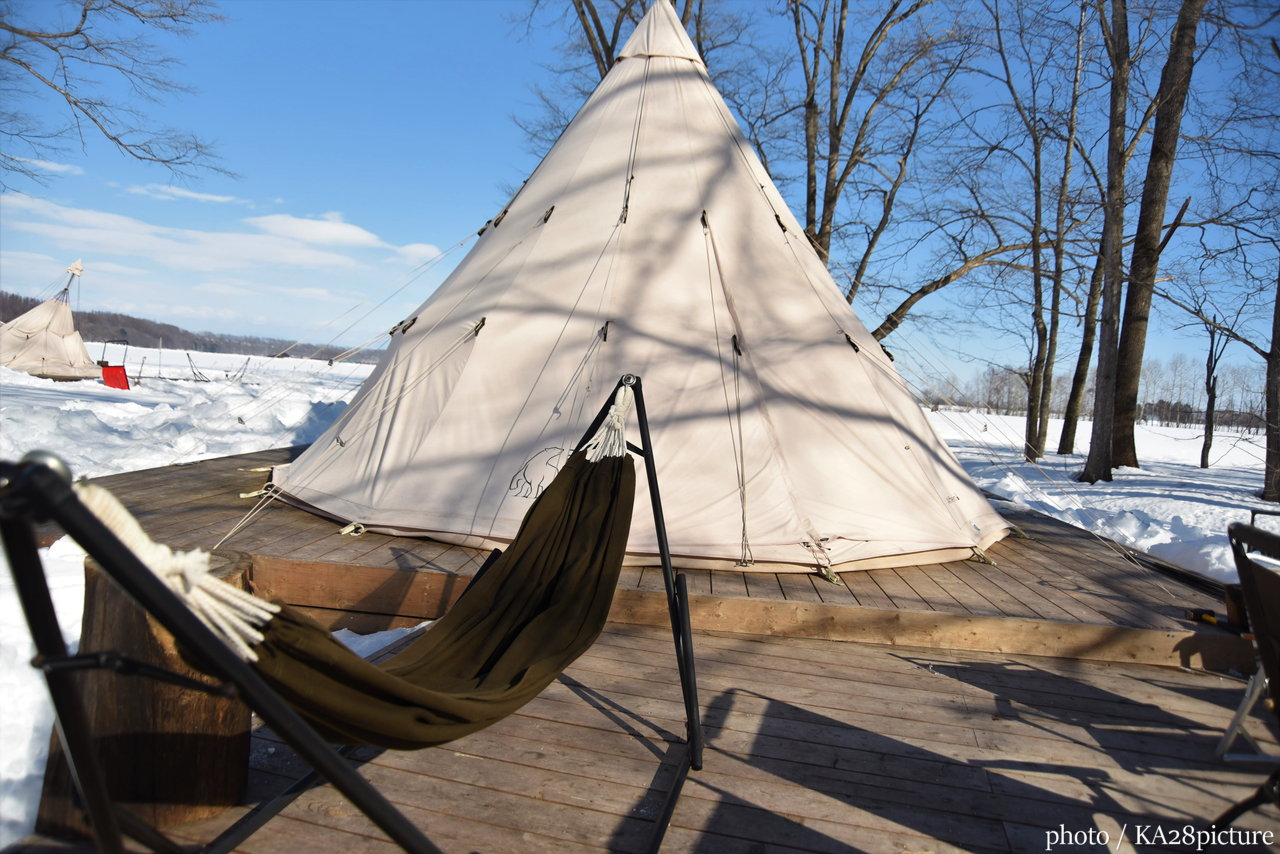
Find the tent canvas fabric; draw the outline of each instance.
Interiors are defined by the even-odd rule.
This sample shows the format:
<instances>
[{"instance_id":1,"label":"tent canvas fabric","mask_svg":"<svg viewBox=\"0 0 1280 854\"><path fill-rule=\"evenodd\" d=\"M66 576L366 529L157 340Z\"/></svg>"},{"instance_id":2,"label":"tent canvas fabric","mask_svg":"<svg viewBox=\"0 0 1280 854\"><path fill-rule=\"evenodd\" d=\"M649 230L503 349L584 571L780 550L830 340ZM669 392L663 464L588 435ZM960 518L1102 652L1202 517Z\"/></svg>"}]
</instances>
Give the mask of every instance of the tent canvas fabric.
<instances>
[{"instance_id":1,"label":"tent canvas fabric","mask_svg":"<svg viewBox=\"0 0 1280 854\"><path fill-rule=\"evenodd\" d=\"M394 327L385 356L339 419L297 460L272 475L285 499L372 529L475 546L498 545L512 538L522 516L592 415L591 402L622 373L643 376L673 558L681 566L737 566L771 571L870 568L964 558L1005 535L1008 529L934 432L878 342L855 316L737 125L669 3L655 1L620 53L619 59L508 205L486 225L469 254L419 309ZM648 563L658 550L646 495L638 500L628 549L631 563Z\"/></svg>"},{"instance_id":2,"label":"tent canvas fabric","mask_svg":"<svg viewBox=\"0 0 1280 854\"><path fill-rule=\"evenodd\" d=\"M68 289L56 295L7 323L0 324L0 366L46 378L61 380L74 380L101 377L102 370L90 356L80 335L76 329L68 300Z\"/></svg>"}]
</instances>

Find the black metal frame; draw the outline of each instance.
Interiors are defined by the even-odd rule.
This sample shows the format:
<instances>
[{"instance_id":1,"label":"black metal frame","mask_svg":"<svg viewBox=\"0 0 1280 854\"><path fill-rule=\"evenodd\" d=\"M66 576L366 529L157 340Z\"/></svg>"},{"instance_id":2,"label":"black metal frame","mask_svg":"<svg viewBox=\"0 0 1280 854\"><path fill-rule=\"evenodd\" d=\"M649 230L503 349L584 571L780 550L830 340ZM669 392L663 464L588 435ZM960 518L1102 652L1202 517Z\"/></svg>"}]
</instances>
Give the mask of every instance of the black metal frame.
<instances>
[{"instance_id":1,"label":"black metal frame","mask_svg":"<svg viewBox=\"0 0 1280 854\"><path fill-rule=\"evenodd\" d=\"M682 574L676 575L672 564L641 380L639 376L628 374L619 380L609 400L614 398L619 387L628 386L633 391L641 444L637 446L628 441L627 448L642 458L645 468L678 666L686 715L686 750L672 788L663 804L649 850L656 852L659 848L690 770L701 770L704 741L699 708L686 577ZM610 408L605 404L575 450L581 450L602 424Z\"/></svg>"},{"instance_id":2,"label":"black metal frame","mask_svg":"<svg viewBox=\"0 0 1280 854\"><path fill-rule=\"evenodd\" d=\"M1259 671L1254 678L1264 681L1249 686L1261 693L1261 687L1265 682L1269 695L1280 705L1280 651L1276 637L1280 630L1276 623L1275 602L1268 598L1275 589L1273 585L1259 586L1273 580L1261 576L1276 576L1277 570L1259 564L1250 557L1250 553L1257 553L1273 560L1280 560L1280 535L1244 523L1232 523L1228 528L1228 536L1243 590L1245 606L1254 635L1254 643L1257 650ZM1228 809L1213 821L1213 826L1226 827L1246 813L1269 802L1280 806L1280 758L1263 756L1255 758L1275 764L1267 779L1248 797ZM1227 734L1240 722L1234 719ZM1280 515L1274 512L1260 511L1266 515Z\"/></svg>"},{"instance_id":3,"label":"black metal frame","mask_svg":"<svg viewBox=\"0 0 1280 854\"><path fill-rule=\"evenodd\" d=\"M395 843L409 852L439 852L438 848L373 786L345 762L346 752L327 743L246 664L192 614L184 604L77 499L64 466L54 457L36 453L17 463L0 461L0 534L36 651L32 664L43 672L55 712L55 724L76 788L99 850L111 854L124 851L124 834L157 852L186 850L111 801L104 772L94 750L87 716L71 668L60 665L69 659L36 544L35 524L53 520L91 555L109 576L221 679L315 770L270 803L273 808L258 807L201 850L227 852L249 836L320 776L328 780ZM703 744L693 660L686 585L673 574L658 490L656 471L639 378L628 374L618 382L634 389L642 445L627 447L644 459L658 537L687 716L687 754L656 831L655 851L660 842L689 768L701 769ZM613 400L612 394L577 447L584 446L605 418Z\"/></svg>"}]
</instances>

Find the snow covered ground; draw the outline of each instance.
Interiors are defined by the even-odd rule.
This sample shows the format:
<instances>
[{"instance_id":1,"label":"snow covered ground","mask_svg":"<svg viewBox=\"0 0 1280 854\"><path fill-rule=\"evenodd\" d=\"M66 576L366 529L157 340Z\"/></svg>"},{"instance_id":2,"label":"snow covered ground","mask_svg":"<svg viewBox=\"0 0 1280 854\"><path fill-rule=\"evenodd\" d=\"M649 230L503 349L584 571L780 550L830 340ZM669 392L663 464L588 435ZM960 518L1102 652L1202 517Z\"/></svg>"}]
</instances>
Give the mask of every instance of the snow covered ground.
<instances>
[{"instance_id":1,"label":"snow covered ground","mask_svg":"<svg viewBox=\"0 0 1280 854\"><path fill-rule=\"evenodd\" d=\"M1062 457L1052 453L1034 465L1024 462L1021 455L1023 420L1017 417L941 411L929 413L932 423L978 485L1020 506L1029 507L1178 565L1225 581L1237 578L1225 533L1231 521L1250 522L1250 509L1280 509L1257 498L1263 486L1264 439L1260 434L1221 432L1214 437L1210 469L1199 468L1202 431L1189 428L1139 425L1137 432L1141 469L1116 468L1113 482L1090 485L1076 482L1088 451L1089 423L1080 424L1077 454ZM1062 422L1051 421L1047 447L1056 448ZM1260 518L1258 525L1275 529L1279 520Z\"/></svg>"},{"instance_id":2,"label":"snow covered ground","mask_svg":"<svg viewBox=\"0 0 1280 854\"><path fill-rule=\"evenodd\" d=\"M340 412L372 367L358 364L331 365L313 360L180 353L130 348L125 362L130 379L141 378L130 391L112 390L96 382L55 383L0 368L0 459L15 460L31 449L51 450L67 461L76 476L97 476L312 441ZM1262 438L1256 435L1222 434L1216 438L1211 469L1198 469L1199 434L1189 429L1145 427L1139 431L1141 470L1119 470L1113 483L1088 486L1073 482L1085 458L1051 456L1036 466L1020 461L1021 420L969 412L930 412L930 419L978 484L1021 506L1028 506L1184 566L1224 579L1235 578L1224 533L1229 522L1249 519L1249 508L1266 506L1254 496L1262 487ZM40 677L27 664L33 652L6 564L0 572L0 729L0 848L30 831L38 801L52 716ZM78 643L82 593L82 551L64 539L44 551L46 569L67 643ZM120 347L89 344L91 354L118 364L125 353ZM1053 426L1048 446L1056 447L1057 424Z\"/></svg>"},{"instance_id":3,"label":"snow covered ground","mask_svg":"<svg viewBox=\"0 0 1280 854\"><path fill-rule=\"evenodd\" d=\"M91 477L312 441L337 415L373 367L366 364L337 364L304 359L192 354L193 368L185 353L129 348L125 364L133 389L113 390L97 382L56 383L0 368L0 459L15 460L34 448L53 451L68 463L74 475ZM0 848L30 832L36 812L53 718L41 676L27 664L34 653L6 562L0 557L0 672L0 734ZM42 553L56 609L69 647L78 644L83 593L83 552L65 537ZM107 345L104 358L120 365L124 348ZM102 344L89 344L90 354L99 359L104 352Z\"/></svg>"}]
</instances>

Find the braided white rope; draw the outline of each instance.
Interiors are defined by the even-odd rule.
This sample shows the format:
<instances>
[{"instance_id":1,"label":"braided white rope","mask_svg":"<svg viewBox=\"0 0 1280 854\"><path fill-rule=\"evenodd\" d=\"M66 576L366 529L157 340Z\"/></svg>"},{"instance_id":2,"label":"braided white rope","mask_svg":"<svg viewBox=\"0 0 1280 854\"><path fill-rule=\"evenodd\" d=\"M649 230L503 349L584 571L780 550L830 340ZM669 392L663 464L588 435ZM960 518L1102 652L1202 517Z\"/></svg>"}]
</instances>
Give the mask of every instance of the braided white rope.
<instances>
[{"instance_id":1,"label":"braided white rope","mask_svg":"<svg viewBox=\"0 0 1280 854\"><path fill-rule=\"evenodd\" d=\"M584 447L589 462L599 462L602 458L610 456L617 457L624 456L627 451L624 430L627 416L633 403L633 393L630 386L621 385L603 422L595 434Z\"/></svg>"},{"instance_id":2,"label":"braided white rope","mask_svg":"<svg viewBox=\"0 0 1280 854\"><path fill-rule=\"evenodd\" d=\"M172 591L178 596L201 622L223 640L242 659L250 662L258 660L251 647L264 639L260 629L279 611L279 607L223 582L209 574L210 554L200 549L176 553L170 547L154 542L130 513L108 490L83 480L73 486L82 503Z\"/></svg>"}]
</instances>

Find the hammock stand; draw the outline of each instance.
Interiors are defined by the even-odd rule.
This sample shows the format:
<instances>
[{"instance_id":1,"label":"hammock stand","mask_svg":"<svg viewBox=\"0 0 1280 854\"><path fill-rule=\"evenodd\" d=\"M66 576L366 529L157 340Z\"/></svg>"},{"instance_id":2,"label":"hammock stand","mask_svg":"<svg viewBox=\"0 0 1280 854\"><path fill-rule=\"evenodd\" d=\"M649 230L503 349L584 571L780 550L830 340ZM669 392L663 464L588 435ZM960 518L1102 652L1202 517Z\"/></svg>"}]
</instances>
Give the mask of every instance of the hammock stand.
<instances>
[{"instance_id":1,"label":"hammock stand","mask_svg":"<svg viewBox=\"0 0 1280 854\"><path fill-rule=\"evenodd\" d=\"M250 812L200 850L207 852L231 851L286 806L318 776L325 778L399 846L410 852L438 852L438 848L343 758L349 750L333 748L248 664L191 613L185 604L77 498L65 464L51 455L34 451L17 464L0 460L0 533L37 654L32 664L43 672L54 708L56 729L98 849L109 854L124 851L123 833L155 852L191 851L112 802L101 762L97 758L84 706L69 663L77 663L65 646L37 548L35 523L53 520L84 549L120 587L172 634L185 649L225 684L198 688L238 696L315 770L273 801ZM640 378L626 374L615 387L629 386L633 391L641 444L626 443L626 449L644 460L656 530L686 714L686 742L678 774L655 827L650 850L658 851L688 772L702 767L703 736L700 721L685 578L672 568ZM574 451L582 450L608 416L610 404L606 402ZM147 676L186 685L191 682L176 674L145 672Z\"/></svg>"}]
</instances>

